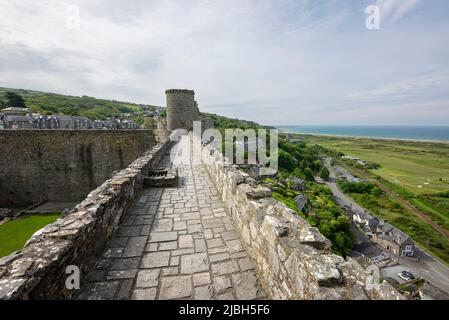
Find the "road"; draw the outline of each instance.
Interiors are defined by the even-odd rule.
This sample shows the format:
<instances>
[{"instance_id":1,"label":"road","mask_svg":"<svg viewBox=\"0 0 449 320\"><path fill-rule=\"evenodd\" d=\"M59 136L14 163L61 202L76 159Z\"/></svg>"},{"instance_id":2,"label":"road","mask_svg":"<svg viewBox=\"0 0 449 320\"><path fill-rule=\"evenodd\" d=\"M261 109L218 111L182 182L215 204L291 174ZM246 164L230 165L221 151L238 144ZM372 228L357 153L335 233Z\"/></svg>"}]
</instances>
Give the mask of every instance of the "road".
<instances>
[{"instance_id":1,"label":"road","mask_svg":"<svg viewBox=\"0 0 449 320\"><path fill-rule=\"evenodd\" d=\"M414 274L428 281L449 293L449 268L437 259L415 244L415 257L411 258L407 257L398 257L398 263L404 267L404 270L409 270ZM338 204L341 206L351 207L352 211L365 211L365 209L356 203L339 189L336 183L336 177L334 169L325 161L326 166L330 172L330 176L326 184L331 190Z\"/></svg>"}]
</instances>

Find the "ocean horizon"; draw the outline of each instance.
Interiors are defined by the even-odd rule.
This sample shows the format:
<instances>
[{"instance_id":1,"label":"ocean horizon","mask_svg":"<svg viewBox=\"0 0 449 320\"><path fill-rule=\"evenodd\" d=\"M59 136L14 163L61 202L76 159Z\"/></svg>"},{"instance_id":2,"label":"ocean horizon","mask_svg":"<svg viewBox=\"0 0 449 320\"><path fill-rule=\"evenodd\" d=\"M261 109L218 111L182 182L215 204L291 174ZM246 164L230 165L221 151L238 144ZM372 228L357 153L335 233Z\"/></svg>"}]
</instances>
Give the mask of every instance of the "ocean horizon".
<instances>
[{"instance_id":1,"label":"ocean horizon","mask_svg":"<svg viewBox=\"0 0 449 320\"><path fill-rule=\"evenodd\" d=\"M359 137L381 138L392 139L421 140L443 142L449 142L449 126L422 126L400 125L369 125L365 126L361 125L354 126L348 125L300 125L296 126L274 126L283 132L289 133L310 134L336 136Z\"/></svg>"}]
</instances>

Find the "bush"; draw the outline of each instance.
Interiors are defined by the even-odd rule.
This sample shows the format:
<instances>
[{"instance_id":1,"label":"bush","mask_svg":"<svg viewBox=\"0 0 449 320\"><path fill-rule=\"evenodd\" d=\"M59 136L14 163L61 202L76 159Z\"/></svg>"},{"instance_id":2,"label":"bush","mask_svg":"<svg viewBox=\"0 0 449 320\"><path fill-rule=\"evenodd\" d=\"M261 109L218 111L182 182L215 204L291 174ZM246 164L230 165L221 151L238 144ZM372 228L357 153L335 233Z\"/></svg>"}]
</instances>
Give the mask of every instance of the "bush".
<instances>
[{"instance_id":1,"label":"bush","mask_svg":"<svg viewBox=\"0 0 449 320\"><path fill-rule=\"evenodd\" d=\"M326 167L322 167L324 168L321 170L320 178L324 180L328 180L329 179L329 175L330 175L329 171Z\"/></svg>"}]
</instances>

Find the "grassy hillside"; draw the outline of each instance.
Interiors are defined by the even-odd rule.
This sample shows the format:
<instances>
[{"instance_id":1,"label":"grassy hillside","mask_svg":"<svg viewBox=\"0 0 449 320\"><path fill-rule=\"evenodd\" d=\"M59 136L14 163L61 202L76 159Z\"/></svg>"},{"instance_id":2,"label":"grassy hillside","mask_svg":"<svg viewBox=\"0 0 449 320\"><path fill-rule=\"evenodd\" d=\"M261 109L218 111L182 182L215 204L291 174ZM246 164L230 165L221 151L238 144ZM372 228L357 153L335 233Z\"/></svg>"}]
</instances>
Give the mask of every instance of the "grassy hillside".
<instances>
[{"instance_id":1,"label":"grassy hillside","mask_svg":"<svg viewBox=\"0 0 449 320\"><path fill-rule=\"evenodd\" d=\"M76 115L85 116L94 119L119 118L124 113L136 113L133 119L139 123L143 122L142 112L146 110L153 110L157 108L162 108L157 106L101 99L85 96L73 96L50 93L28 90L4 88L0 87L0 108L5 107L5 92L13 92L21 95L24 99L27 107L36 112L47 114L55 114Z\"/></svg>"}]
</instances>

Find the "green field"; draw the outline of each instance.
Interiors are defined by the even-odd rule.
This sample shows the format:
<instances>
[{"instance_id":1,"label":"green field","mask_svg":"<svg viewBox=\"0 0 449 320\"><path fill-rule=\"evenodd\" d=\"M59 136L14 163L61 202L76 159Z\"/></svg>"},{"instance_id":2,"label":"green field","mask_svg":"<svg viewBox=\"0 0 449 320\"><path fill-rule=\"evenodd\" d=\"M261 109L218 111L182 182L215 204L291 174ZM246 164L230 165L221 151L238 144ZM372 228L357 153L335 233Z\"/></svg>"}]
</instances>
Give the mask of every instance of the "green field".
<instances>
[{"instance_id":1,"label":"green field","mask_svg":"<svg viewBox=\"0 0 449 320\"><path fill-rule=\"evenodd\" d=\"M358 157L366 161L377 163L381 165L379 169L371 171L390 182L401 186L412 193L419 194L424 194L442 192L449 192L449 184L439 180L440 178L447 179L449 183L449 144L441 143L390 140L384 139L354 138L347 138L320 136L306 136L306 142L314 144L318 144L335 149L342 152L346 155Z\"/></svg>"},{"instance_id":2,"label":"green field","mask_svg":"<svg viewBox=\"0 0 449 320\"><path fill-rule=\"evenodd\" d=\"M49 224L55 221L60 215L59 213L51 213L49 214L44 214L28 215L6 223L0 226L0 258L9 254L15 251L21 250L26 242L36 231Z\"/></svg>"},{"instance_id":3,"label":"green field","mask_svg":"<svg viewBox=\"0 0 449 320\"><path fill-rule=\"evenodd\" d=\"M328 154L331 149L331 156L338 158L335 151L351 156L357 157L367 162L380 165L377 169L370 169L364 168L353 161L337 160L341 165L358 176L373 181L390 192L391 200L385 197L372 206L367 206L379 217L390 221L397 227L411 236L421 245L449 263L449 238L447 237L449 226L449 144L428 142L359 138L301 135L305 142L312 145L317 144L326 148ZM350 194L358 203L362 200L359 196ZM419 215L426 216L432 220L429 222ZM391 205L398 201L403 201L403 204ZM362 203L365 207L368 203Z\"/></svg>"}]
</instances>

